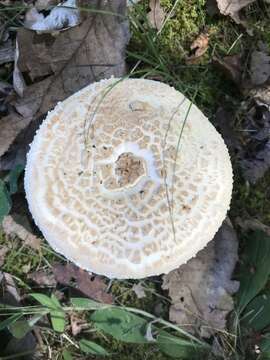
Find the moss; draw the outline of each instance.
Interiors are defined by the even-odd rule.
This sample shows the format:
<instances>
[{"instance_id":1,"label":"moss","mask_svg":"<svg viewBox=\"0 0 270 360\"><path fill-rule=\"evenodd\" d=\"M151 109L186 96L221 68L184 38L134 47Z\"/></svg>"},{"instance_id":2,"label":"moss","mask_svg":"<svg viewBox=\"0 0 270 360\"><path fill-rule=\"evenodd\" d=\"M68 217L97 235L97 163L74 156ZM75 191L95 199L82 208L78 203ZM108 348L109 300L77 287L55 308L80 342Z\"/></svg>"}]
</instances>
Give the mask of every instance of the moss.
<instances>
[{"instance_id":1,"label":"moss","mask_svg":"<svg viewBox=\"0 0 270 360\"><path fill-rule=\"evenodd\" d=\"M192 40L204 29L206 16L204 9L206 0L190 0L188 1L179 1L174 10L174 12L169 22L165 26L161 35L161 43L164 50L170 53L174 57L178 57L179 59L180 54L186 51ZM169 0L161 0L161 5L167 14L171 11L175 1Z\"/></svg>"},{"instance_id":2,"label":"moss","mask_svg":"<svg viewBox=\"0 0 270 360\"><path fill-rule=\"evenodd\" d=\"M48 250L44 247L39 251L34 250L29 247L24 245L22 241L16 237L9 237L4 234L0 231L0 247L3 246L7 247L8 250L4 258L4 263L0 270L10 273L24 281L27 281L27 273L34 271L41 265L47 265L48 262L56 261L57 256L49 247Z\"/></svg>"}]
</instances>

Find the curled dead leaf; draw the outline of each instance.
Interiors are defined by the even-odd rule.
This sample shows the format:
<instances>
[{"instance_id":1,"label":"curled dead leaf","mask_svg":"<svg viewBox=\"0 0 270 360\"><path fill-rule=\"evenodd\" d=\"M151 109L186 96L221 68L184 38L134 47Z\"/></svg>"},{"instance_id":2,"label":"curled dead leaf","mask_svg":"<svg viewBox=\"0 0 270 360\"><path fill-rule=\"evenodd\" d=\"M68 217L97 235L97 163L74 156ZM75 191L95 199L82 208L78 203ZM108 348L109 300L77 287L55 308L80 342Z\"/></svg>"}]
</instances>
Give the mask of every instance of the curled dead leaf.
<instances>
[{"instance_id":1,"label":"curled dead leaf","mask_svg":"<svg viewBox=\"0 0 270 360\"><path fill-rule=\"evenodd\" d=\"M199 60L206 52L208 48L209 42L209 35L206 33L201 33L193 42L190 47L191 51L192 54L186 59L186 62L189 64L193 64L199 61Z\"/></svg>"},{"instance_id":2,"label":"curled dead leaf","mask_svg":"<svg viewBox=\"0 0 270 360\"><path fill-rule=\"evenodd\" d=\"M164 11L160 3L160 0L150 0L149 4L150 10L150 11L147 16L150 24L152 27L158 30L160 30L161 29L166 16Z\"/></svg>"},{"instance_id":3,"label":"curled dead leaf","mask_svg":"<svg viewBox=\"0 0 270 360\"><path fill-rule=\"evenodd\" d=\"M260 105L264 105L268 107L270 107L270 86L266 86L268 85L257 88L251 89L249 93L250 96L253 97L256 102Z\"/></svg>"},{"instance_id":4,"label":"curled dead leaf","mask_svg":"<svg viewBox=\"0 0 270 360\"><path fill-rule=\"evenodd\" d=\"M217 0L217 4L221 14L225 15L229 15L235 22L239 24L243 24L243 22L240 17L240 13L239 13L243 8L256 1L257 0Z\"/></svg>"},{"instance_id":5,"label":"curled dead leaf","mask_svg":"<svg viewBox=\"0 0 270 360\"><path fill-rule=\"evenodd\" d=\"M89 327L89 325L85 320L80 318L78 315L78 314L71 313L70 315L70 319L71 331L73 336L77 336L80 332Z\"/></svg>"},{"instance_id":6,"label":"curled dead leaf","mask_svg":"<svg viewBox=\"0 0 270 360\"><path fill-rule=\"evenodd\" d=\"M35 250L39 250L41 245L41 239L32 234L21 225L15 222L16 221L12 218L13 217L9 215L4 218L2 225L4 233L9 236L16 236L23 241L24 245L28 246L34 249Z\"/></svg>"}]
</instances>

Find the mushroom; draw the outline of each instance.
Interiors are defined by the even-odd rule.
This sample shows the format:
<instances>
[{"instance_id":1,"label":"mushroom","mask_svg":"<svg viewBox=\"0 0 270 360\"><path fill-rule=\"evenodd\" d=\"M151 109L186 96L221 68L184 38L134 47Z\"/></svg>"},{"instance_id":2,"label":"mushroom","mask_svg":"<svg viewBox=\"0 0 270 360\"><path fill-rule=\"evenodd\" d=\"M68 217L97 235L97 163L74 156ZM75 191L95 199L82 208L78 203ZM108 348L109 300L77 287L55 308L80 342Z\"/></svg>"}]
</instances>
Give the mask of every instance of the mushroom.
<instances>
[{"instance_id":1,"label":"mushroom","mask_svg":"<svg viewBox=\"0 0 270 360\"><path fill-rule=\"evenodd\" d=\"M25 176L26 195L34 220L46 239L54 249L84 269L113 278L140 278L169 272L192 258L212 239L224 220L230 204L232 189L232 169L229 154L222 138L201 111L178 91L160 82L142 79L108 79L89 85L59 104L48 115L35 136L28 155Z\"/></svg>"}]
</instances>

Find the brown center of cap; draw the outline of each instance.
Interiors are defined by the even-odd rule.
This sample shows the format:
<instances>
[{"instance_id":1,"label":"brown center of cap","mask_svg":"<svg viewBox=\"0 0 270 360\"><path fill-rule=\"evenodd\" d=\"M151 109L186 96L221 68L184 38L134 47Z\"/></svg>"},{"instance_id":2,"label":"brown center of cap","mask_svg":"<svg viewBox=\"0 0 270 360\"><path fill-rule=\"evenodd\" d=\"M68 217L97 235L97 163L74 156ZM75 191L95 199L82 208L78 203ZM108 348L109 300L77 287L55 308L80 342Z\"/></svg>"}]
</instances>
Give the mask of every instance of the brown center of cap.
<instances>
[{"instance_id":1,"label":"brown center of cap","mask_svg":"<svg viewBox=\"0 0 270 360\"><path fill-rule=\"evenodd\" d=\"M145 173L144 160L140 157L135 156L135 155L130 152L125 152L127 153L122 153L118 158L116 162L115 173L117 175L118 179L118 183L120 186L133 185L137 180L140 177Z\"/></svg>"}]
</instances>

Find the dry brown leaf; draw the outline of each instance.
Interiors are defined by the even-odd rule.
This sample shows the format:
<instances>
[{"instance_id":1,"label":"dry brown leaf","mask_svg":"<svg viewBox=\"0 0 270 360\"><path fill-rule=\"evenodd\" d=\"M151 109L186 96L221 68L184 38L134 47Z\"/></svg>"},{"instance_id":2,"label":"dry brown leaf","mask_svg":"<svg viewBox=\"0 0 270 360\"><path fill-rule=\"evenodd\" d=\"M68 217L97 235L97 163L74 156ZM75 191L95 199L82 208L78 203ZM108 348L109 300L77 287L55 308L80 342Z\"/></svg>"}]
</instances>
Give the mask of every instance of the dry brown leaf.
<instances>
[{"instance_id":1,"label":"dry brown leaf","mask_svg":"<svg viewBox=\"0 0 270 360\"><path fill-rule=\"evenodd\" d=\"M213 59L213 63L223 71L227 77L231 79L233 81L240 87L242 83L242 55L239 54L235 55L227 56L222 59L219 58L214 56Z\"/></svg>"},{"instance_id":2,"label":"dry brown leaf","mask_svg":"<svg viewBox=\"0 0 270 360\"><path fill-rule=\"evenodd\" d=\"M220 132L231 154L233 153L234 155L240 151L241 149L241 145L240 141L238 137L238 133L235 131L234 124L234 114L228 111L224 108L223 107L219 107L215 115L215 117L214 122L217 128Z\"/></svg>"},{"instance_id":3,"label":"dry brown leaf","mask_svg":"<svg viewBox=\"0 0 270 360\"><path fill-rule=\"evenodd\" d=\"M190 50L191 48L192 55L189 56L186 61L187 63L192 64L196 63L202 56L207 51L209 42L209 35L206 33L201 33L193 42L191 45Z\"/></svg>"},{"instance_id":4,"label":"dry brown leaf","mask_svg":"<svg viewBox=\"0 0 270 360\"><path fill-rule=\"evenodd\" d=\"M4 297L5 293L4 295L5 292L11 295L15 300L15 301L19 303L21 299L15 283L11 274L3 272L4 273L0 272L0 278L1 290L3 293L0 297Z\"/></svg>"},{"instance_id":5,"label":"dry brown leaf","mask_svg":"<svg viewBox=\"0 0 270 360\"><path fill-rule=\"evenodd\" d=\"M80 25L60 33L56 36L37 34L33 31L21 28L18 32L17 38L19 51L18 66L20 71L31 79L34 83L25 90L23 98L16 101L15 106L18 112L24 116L32 116L36 114L44 114L56 104L88 84L94 81L111 76L122 76L125 70L124 53L124 48L128 40L127 28L126 23L121 17L88 12L86 20ZM103 0L102 10L119 13L120 16L125 14L125 0L117 0L110 5Z\"/></svg>"},{"instance_id":6,"label":"dry brown leaf","mask_svg":"<svg viewBox=\"0 0 270 360\"><path fill-rule=\"evenodd\" d=\"M75 314L71 313L70 317L71 331L73 336L77 336L81 331L88 328L89 326L89 324L84 320L78 317L78 314Z\"/></svg>"},{"instance_id":7,"label":"dry brown leaf","mask_svg":"<svg viewBox=\"0 0 270 360\"><path fill-rule=\"evenodd\" d=\"M251 230L259 230L265 232L269 237L270 235L270 227L260 222L259 220L255 219L243 219L238 217L237 219L236 217L236 222L244 231Z\"/></svg>"},{"instance_id":8,"label":"dry brown leaf","mask_svg":"<svg viewBox=\"0 0 270 360\"><path fill-rule=\"evenodd\" d=\"M31 120L31 118L25 117L25 118L14 113L7 116L1 119L0 120L0 126L1 130L0 135L0 157L7 152L10 146L14 141L20 132L28 126Z\"/></svg>"},{"instance_id":9,"label":"dry brown leaf","mask_svg":"<svg viewBox=\"0 0 270 360\"><path fill-rule=\"evenodd\" d=\"M53 273L49 273L48 271L40 270L28 274L27 277L27 278L31 280L38 285L44 287L42 286L49 287L55 287L57 283L55 279L55 277Z\"/></svg>"},{"instance_id":10,"label":"dry brown leaf","mask_svg":"<svg viewBox=\"0 0 270 360\"><path fill-rule=\"evenodd\" d=\"M135 293L138 299L140 299L146 297L145 290L141 283L137 283L139 284L134 284L132 287L132 289Z\"/></svg>"},{"instance_id":11,"label":"dry brown leaf","mask_svg":"<svg viewBox=\"0 0 270 360\"><path fill-rule=\"evenodd\" d=\"M12 40L7 40L7 41L0 45L0 64L3 64L8 62L12 62L14 61L15 53L15 48L13 43Z\"/></svg>"},{"instance_id":12,"label":"dry brown leaf","mask_svg":"<svg viewBox=\"0 0 270 360\"><path fill-rule=\"evenodd\" d=\"M77 7L76 0L69 0L63 1L58 6L53 6L49 9L47 4L47 13L45 17L43 11L39 12L38 8L35 6L31 8L26 12L24 22L24 26L29 29L35 30L40 33L52 33L56 31L61 31L74 26L78 25L80 21L80 12Z\"/></svg>"},{"instance_id":13,"label":"dry brown leaf","mask_svg":"<svg viewBox=\"0 0 270 360\"><path fill-rule=\"evenodd\" d=\"M12 102L18 113L27 119L22 119L18 116L10 124L10 128L6 124L10 118L5 121L5 134L3 133L1 124L0 143L0 156L5 152L25 125L32 121L41 121L46 113L59 102L90 83L113 75L117 77L123 76L125 72L125 63L124 50L129 39L128 24L124 16L126 11L126 0L117 0L110 2L103 0L91 1L91 7L99 6L99 10L116 14L116 15L92 12L88 11L84 13L83 22L79 25L61 32L54 36L50 34L38 34L34 31L19 27L17 34L18 58L16 64L16 82L19 95ZM36 128L28 127L26 136L31 143ZM14 148L10 154L10 158L14 157L19 148ZM23 78L27 86L21 86ZM88 1L81 0L82 6ZM13 136L7 136L11 131ZM29 149L25 148L24 154Z\"/></svg>"},{"instance_id":14,"label":"dry brown leaf","mask_svg":"<svg viewBox=\"0 0 270 360\"><path fill-rule=\"evenodd\" d=\"M149 4L150 10L150 11L147 16L150 24L152 27L158 30L160 30L162 26L166 15L162 7L161 8L160 0L150 0Z\"/></svg>"},{"instance_id":15,"label":"dry brown leaf","mask_svg":"<svg viewBox=\"0 0 270 360\"><path fill-rule=\"evenodd\" d=\"M0 267L4 264L5 258L5 256L9 250L9 248L7 246L1 245L0 250Z\"/></svg>"},{"instance_id":16,"label":"dry brown leaf","mask_svg":"<svg viewBox=\"0 0 270 360\"><path fill-rule=\"evenodd\" d=\"M226 316L233 308L233 300L231 295L237 291L239 286L238 282L230 280L238 258L237 254L238 244L236 235L231 223L227 220L220 229L213 240L208 244L206 248L199 252L195 258L191 259L188 263L181 266L163 277L163 288L169 290L169 295L172 300L172 304L170 308L170 320L183 326L189 324L187 328L191 331L195 331L204 337L209 337L218 330L223 330L226 326Z\"/></svg>"},{"instance_id":17,"label":"dry brown leaf","mask_svg":"<svg viewBox=\"0 0 270 360\"><path fill-rule=\"evenodd\" d=\"M239 24L244 22L240 19L240 17L239 12L245 7L250 4L256 1L257 0L217 0L217 4L221 14L231 16L234 21Z\"/></svg>"},{"instance_id":18,"label":"dry brown leaf","mask_svg":"<svg viewBox=\"0 0 270 360\"><path fill-rule=\"evenodd\" d=\"M4 233L9 236L16 236L23 241L24 244L34 249L35 250L39 250L41 245L41 239L32 234L21 225L15 222L13 218L9 215L4 218L2 225Z\"/></svg>"},{"instance_id":19,"label":"dry brown leaf","mask_svg":"<svg viewBox=\"0 0 270 360\"><path fill-rule=\"evenodd\" d=\"M270 167L270 114L269 107L265 104L259 104L255 102L247 113L242 125L245 131L242 136L245 142L245 146L240 157L240 165L245 179L254 184L258 180L263 177Z\"/></svg>"},{"instance_id":20,"label":"dry brown leaf","mask_svg":"<svg viewBox=\"0 0 270 360\"><path fill-rule=\"evenodd\" d=\"M102 277L90 274L90 273L80 268L73 264L70 263L65 265L57 264L53 266L53 270L56 280L60 283L64 285L70 286L74 286L75 281L76 289L88 297L99 301L104 303L111 304L113 303L113 296L106 292L107 286L104 281Z\"/></svg>"},{"instance_id":21,"label":"dry brown leaf","mask_svg":"<svg viewBox=\"0 0 270 360\"><path fill-rule=\"evenodd\" d=\"M53 6L56 6L59 2L60 4L60 0L36 0L35 2L35 6L39 12L40 11L45 10Z\"/></svg>"},{"instance_id":22,"label":"dry brown leaf","mask_svg":"<svg viewBox=\"0 0 270 360\"><path fill-rule=\"evenodd\" d=\"M253 86L258 86L264 84L270 77L270 57L267 53L263 51L259 51L256 50L251 53L250 69L250 74L251 82Z\"/></svg>"}]
</instances>

